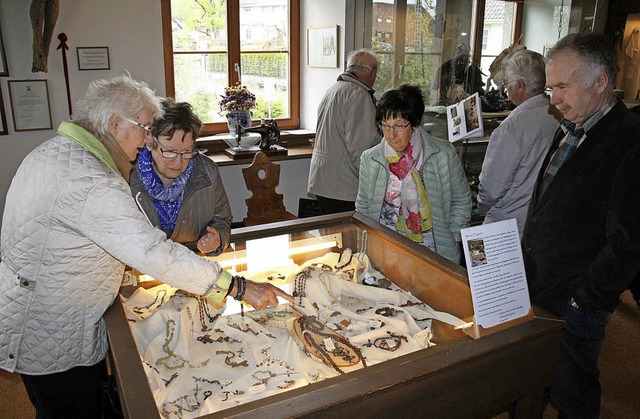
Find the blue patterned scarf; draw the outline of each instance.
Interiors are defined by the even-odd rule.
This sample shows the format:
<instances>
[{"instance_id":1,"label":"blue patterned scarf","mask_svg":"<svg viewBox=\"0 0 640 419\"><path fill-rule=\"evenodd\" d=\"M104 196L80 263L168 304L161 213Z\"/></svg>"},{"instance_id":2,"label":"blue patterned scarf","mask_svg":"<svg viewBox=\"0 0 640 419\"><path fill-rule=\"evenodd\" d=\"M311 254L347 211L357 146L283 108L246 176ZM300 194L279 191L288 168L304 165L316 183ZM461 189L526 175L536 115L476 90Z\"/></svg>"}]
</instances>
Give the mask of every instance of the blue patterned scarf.
<instances>
[{"instance_id":1,"label":"blue patterned scarf","mask_svg":"<svg viewBox=\"0 0 640 419\"><path fill-rule=\"evenodd\" d=\"M169 187L165 187L153 167L151 153L146 147L143 147L138 154L138 167L141 180L146 189L152 197L160 222L162 230L167 231L173 231L183 199L185 189L188 180L193 170L194 163L192 159L184 172L179 175Z\"/></svg>"}]
</instances>

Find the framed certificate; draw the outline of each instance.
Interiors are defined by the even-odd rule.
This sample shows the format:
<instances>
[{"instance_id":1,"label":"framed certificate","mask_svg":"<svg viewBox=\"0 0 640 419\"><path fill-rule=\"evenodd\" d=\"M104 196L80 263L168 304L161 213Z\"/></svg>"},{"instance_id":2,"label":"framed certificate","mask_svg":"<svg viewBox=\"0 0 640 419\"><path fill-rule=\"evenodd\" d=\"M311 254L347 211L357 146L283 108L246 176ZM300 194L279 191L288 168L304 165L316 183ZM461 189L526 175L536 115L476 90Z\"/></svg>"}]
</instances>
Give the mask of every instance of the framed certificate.
<instances>
[{"instance_id":1,"label":"framed certificate","mask_svg":"<svg viewBox=\"0 0 640 419\"><path fill-rule=\"evenodd\" d=\"M0 27L0 76L9 76L9 73L6 59L6 55L3 43L1 29Z\"/></svg>"},{"instance_id":2,"label":"framed certificate","mask_svg":"<svg viewBox=\"0 0 640 419\"><path fill-rule=\"evenodd\" d=\"M91 70L110 70L109 47L77 47L78 68L80 71Z\"/></svg>"},{"instance_id":3,"label":"framed certificate","mask_svg":"<svg viewBox=\"0 0 640 419\"><path fill-rule=\"evenodd\" d=\"M14 126L16 132L22 131L45 130L52 129L52 122L50 108L47 80L9 80L8 82L12 114Z\"/></svg>"}]
</instances>

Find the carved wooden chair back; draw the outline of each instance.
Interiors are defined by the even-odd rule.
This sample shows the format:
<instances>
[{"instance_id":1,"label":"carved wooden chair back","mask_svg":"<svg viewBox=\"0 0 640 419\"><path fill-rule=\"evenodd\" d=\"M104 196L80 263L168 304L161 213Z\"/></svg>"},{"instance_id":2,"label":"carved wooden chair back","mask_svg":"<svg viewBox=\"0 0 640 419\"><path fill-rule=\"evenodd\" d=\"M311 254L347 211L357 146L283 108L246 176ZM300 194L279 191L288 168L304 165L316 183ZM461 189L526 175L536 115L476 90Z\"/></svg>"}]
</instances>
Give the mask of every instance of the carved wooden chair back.
<instances>
[{"instance_id":1,"label":"carved wooden chair back","mask_svg":"<svg viewBox=\"0 0 640 419\"><path fill-rule=\"evenodd\" d=\"M248 167L242 169L244 179L248 190L253 194L245 200L247 206L247 216L243 221L245 226L249 226L279 221L284 221L298 218L286 210L283 200L283 195L276 193L276 188L279 184L280 172L280 166L271 162L265 152L259 151L254 157L252 164Z\"/></svg>"}]
</instances>

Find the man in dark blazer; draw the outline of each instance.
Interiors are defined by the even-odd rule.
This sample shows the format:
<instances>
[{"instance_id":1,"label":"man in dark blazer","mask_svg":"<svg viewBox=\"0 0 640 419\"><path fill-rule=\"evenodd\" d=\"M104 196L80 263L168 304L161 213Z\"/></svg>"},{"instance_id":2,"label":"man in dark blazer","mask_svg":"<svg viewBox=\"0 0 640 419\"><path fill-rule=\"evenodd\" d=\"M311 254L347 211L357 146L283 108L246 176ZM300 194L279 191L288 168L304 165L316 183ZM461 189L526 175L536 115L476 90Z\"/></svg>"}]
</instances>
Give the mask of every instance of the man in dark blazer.
<instances>
[{"instance_id":1,"label":"man in dark blazer","mask_svg":"<svg viewBox=\"0 0 640 419\"><path fill-rule=\"evenodd\" d=\"M599 414L601 392L597 362L609 315L614 309L622 292L628 289L634 277L640 270L640 142L640 117L629 111L621 101L614 96L613 87L617 72L617 59L612 45L603 34L584 33L567 35L551 50L546 69L546 83L551 92L551 104L556 106L565 119L542 166L532 198L522 239L522 245L531 298L534 304L562 318L567 324L563 333L556 376L550 391L550 398L564 417L597 418Z\"/></svg>"}]
</instances>

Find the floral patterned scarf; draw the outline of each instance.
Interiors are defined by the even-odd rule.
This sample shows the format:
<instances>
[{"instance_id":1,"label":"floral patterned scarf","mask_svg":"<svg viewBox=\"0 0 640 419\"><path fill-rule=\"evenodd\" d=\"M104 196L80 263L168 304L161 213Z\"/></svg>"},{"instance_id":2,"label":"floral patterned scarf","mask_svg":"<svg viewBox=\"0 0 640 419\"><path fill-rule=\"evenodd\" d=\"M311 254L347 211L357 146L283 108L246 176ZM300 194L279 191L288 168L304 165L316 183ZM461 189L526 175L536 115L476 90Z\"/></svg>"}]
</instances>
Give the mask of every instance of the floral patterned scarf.
<instances>
[{"instance_id":1,"label":"floral patterned scarf","mask_svg":"<svg viewBox=\"0 0 640 419\"><path fill-rule=\"evenodd\" d=\"M153 199L154 204L159 218L162 230L166 232L171 232L175 227L179 211L182 203L187 182L193 170L194 161L191 159L185 171L179 175L169 187L165 187L152 165L152 159L151 154L147 147L143 147L138 154L138 167L142 183Z\"/></svg>"},{"instance_id":2,"label":"floral patterned scarf","mask_svg":"<svg viewBox=\"0 0 640 419\"><path fill-rule=\"evenodd\" d=\"M384 151L392 174L400 183L399 187L400 195L394 194L393 190L398 190L397 186L388 188L386 200L399 210L396 225L397 231L404 232L407 237L416 242L421 243L424 239L423 233L429 231L432 227L431 207L426 190L421 179L421 174L424 158L420 136L417 130L412 136L405 152L399 156L397 152L390 147L386 141Z\"/></svg>"}]
</instances>

